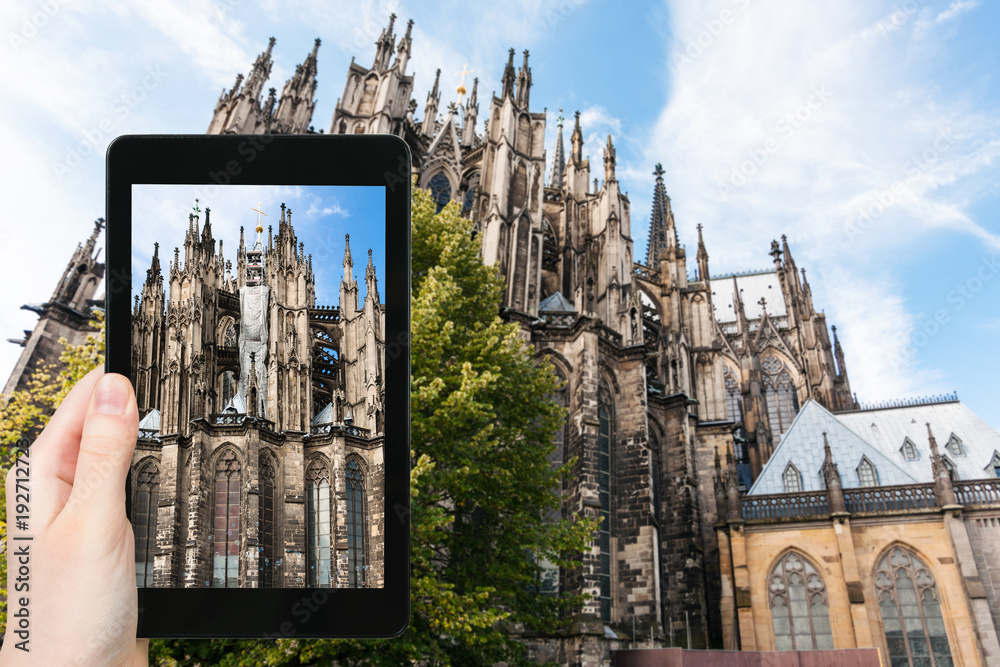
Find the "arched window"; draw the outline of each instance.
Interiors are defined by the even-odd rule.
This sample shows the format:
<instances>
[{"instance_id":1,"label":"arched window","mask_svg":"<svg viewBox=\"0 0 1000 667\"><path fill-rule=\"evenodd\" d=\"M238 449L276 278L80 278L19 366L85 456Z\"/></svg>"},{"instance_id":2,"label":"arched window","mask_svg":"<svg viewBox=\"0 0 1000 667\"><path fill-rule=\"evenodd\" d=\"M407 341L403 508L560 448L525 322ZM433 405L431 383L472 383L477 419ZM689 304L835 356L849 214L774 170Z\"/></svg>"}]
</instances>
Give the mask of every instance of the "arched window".
<instances>
[{"instance_id":1,"label":"arched window","mask_svg":"<svg viewBox=\"0 0 1000 667\"><path fill-rule=\"evenodd\" d=\"M451 200L452 194L452 190L450 182L444 172L438 172L429 180L428 184L432 198L437 203L436 213L439 213Z\"/></svg>"},{"instance_id":2,"label":"arched window","mask_svg":"<svg viewBox=\"0 0 1000 667\"><path fill-rule=\"evenodd\" d=\"M919 458L917 449L914 443L907 437L906 437L900 450L905 460L909 461L913 461Z\"/></svg>"},{"instance_id":3,"label":"arched window","mask_svg":"<svg viewBox=\"0 0 1000 667\"><path fill-rule=\"evenodd\" d=\"M332 582L331 575L331 510L330 477L328 469L321 461L315 459L309 467L307 474L307 500L308 536L307 551L309 587L330 587Z\"/></svg>"},{"instance_id":4,"label":"arched window","mask_svg":"<svg viewBox=\"0 0 1000 667\"><path fill-rule=\"evenodd\" d=\"M259 460L260 492L259 517L259 554L258 558L259 580L259 588L270 588L274 586L275 553L275 469L273 461L269 455L261 453Z\"/></svg>"},{"instance_id":5,"label":"arched window","mask_svg":"<svg viewBox=\"0 0 1000 667\"><path fill-rule=\"evenodd\" d=\"M549 221L543 220L542 270L556 271L558 267L559 257L558 247L555 236L548 222Z\"/></svg>"},{"instance_id":6,"label":"arched window","mask_svg":"<svg viewBox=\"0 0 1000 667\"><path fill-rule=\"evenodd\" d=\"M739 383L727 365L723 365L724 386L727 417L729 421L738 422L742 422L742 410L741 401L742 397Z\"/></svg>"},{"instance_id":7,"label":"arched window","mask_svg":"<svg viewBox=\"0 0 1000 667\"><path fill-rule=\"evenodd\" d=\"M998 478L1000 478L1000 452L995 451L992 459L990 463L987 467L987 469L992 468L994 475Z\"/></svg>"},{"instance_id":8,"label":"arched window","mask_svg":"<svg viewBox=\"0 0 1000 667\"><path fill-rule=\"evenodd\" d=\"M240 502L241 466L233 450L227 450L217 461L215 473L214 532L213 587L238 587L239 581Z\"/></svg>"},{"instance_id":9,"label":"arched window","mask_svg":"<svg viewBox=\"0 0 1000 667\"><path fill-rule=\"evenodd\" d=\"M346 472L346 503L348 550L348 588L364 588L367 563L366 559L365 518L365 492L364 475L356 459L351 459L347 461Z\"/></svg>"},{"instance_id":10,"label":"arched window","mask_svg":"<svg viewBox=\"0 0 1000 667\"><path fill-rule=\"evenodd\" d=\"M878 485L878 476L876 466L864 455L857 468L857 472L859 481L859 486L864 487L872 487Z\"/></svg>"},{"instance_id":11,"label":"arched window","mask_svg":"<svg viewBox=\"0 0 1000 667\"><path fill-rule=\"evenodd\" d=\"M962 442L955 434L951 434L950 438L945 446L946 450L956 457L960 457L965 455L966 451Z\"/></svg>"},{"instance_id":12,"label":"arched window","mask_svg":"<svg viewBox=\"0 0 1000 667\"><path fill-rule=\"evenodd\" d=\"M782 477L785 493L794 493L802 491L802 484L801 473L793 463L789 462L784 471Z\"/></svg>"},{"instance_id":13,"label":"arched window","mask_svg":"<svg viewBox=\"0 0 1000 667\"><path fill-rule=\"evenodd\" d=\"M776 355L770 355L762 359L761 364L765 394L765 398L774 446L778 444L782 435L788 430L799 409L797 396L792 378L782 361Z\"/></svg>"},{"instance_id":14,"label":"arched window","mask_svg":"<svg viewBox=\"0 0 1000 667\"><path fill-rule=\"evenodd\" d=\"M237 347L237 333L235 324L230 321L223 334L223 338L222 343L224 347L234 348Z\"/></svg>"},{"instance_id":15,"label":"arched window","mask_svg":"<svg viewBox=\"0 0 1000 667\"><path fill-rule=\"evenodd\" d=\"M466 184L466 191L463 199L462 212L463 216L467 216L471 214L476 192L480 185L480 174L477 170L469 178Z\"/></svg>"},{"instance_id":16,"label":"arched window","mask_svg":"<svg viewBox=\"0 0 1000 667\"><path fill-rule=\"evenodd\" d=\"M156 544L156 534L159 476L159 469L155 463L149 462L140 468L137 475L132 517L134 536L137 587L153 587L154 559Z\"/></svg>"},{"instance_id":17,"label":"arched window","mask_svg":"<svg viewBox=\"0 0 1000 667\"><path fill-rule=\"evenodd\" d=\"M776 651L805 650L830 650L834 649L829 613L829 602L823 579L817 570L808 560L793 552L788 552L775 566L769 578L768 587Z\"/></svg>"},{"instance_id":18,"label":"arched window","mask_svg":"<svg viewBox=\"0 0 1000 667\"><path fill-rule=\"evenodd\" d=\"M219 412L223 412L233 398L235 393L236 381L235 375L233 371L224 371L220 377L220 382L221 386Z\"/></svg>"},{"instance_id":19,"label":"arched window","mask_svg":"<svg viewBox=\"0 0 1000 667\"><path fill-rule=\"evenodd\" d=\"M599 596L600 616L603 621L610 622L612 606L611 589L611 446L613 440L613 427L609 402L607 395L602 395L599 400L598 409L599 430L598 487L601 523L599 527L599 581L600 585Z\"/></svg>"},{"instance_id":20,"label":"arched window","mask_svg":"<svg viewBox=\"0 0 1000 667\"><path fill-rule=\"evenodd\" d=\"M934 577L918 557L902 547L894 547L883 557L875 568L874 583L885 636L889 662L893 667L904 666L950 667L953 663Z\"/></svg>"}]
</instances>

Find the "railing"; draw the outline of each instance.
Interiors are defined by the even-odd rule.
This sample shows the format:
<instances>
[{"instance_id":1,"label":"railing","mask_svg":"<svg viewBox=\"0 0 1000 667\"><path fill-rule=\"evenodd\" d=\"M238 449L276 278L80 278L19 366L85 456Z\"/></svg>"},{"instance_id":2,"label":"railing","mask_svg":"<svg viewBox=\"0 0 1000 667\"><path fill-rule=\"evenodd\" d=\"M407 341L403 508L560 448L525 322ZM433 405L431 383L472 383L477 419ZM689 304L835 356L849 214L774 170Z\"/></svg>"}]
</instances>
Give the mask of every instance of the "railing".
<instances>
[{"instance_id":1,"label":"railing","mask_svg":"<svg viewBox=\"0 0 1000 667\"><path fill-rule=\"evenodd\" d=\"M957 391L947 394L891 400L876 402L860 403L856 409L852 408L850 411L863 411L916 406L950 402L958 402Z\"/></svg>"},{"instance_id":2,"label":"railing","mask_svg":"<svg viewBox=\"0 0 1000 667\"><path fill-rule=\"evenodd\" d=\"M878 513L923 510L937 507L938 503L934 491L934 483L898 486L890 486L850 489L843 491L846 511L852 513Z\"/></svg>"},{"instance_id":3,"label":"railing","mask_svg":"<svg viewBox=\"0 0 1000 667\"><path fill-rule=\"evenodd\" d=\"M549 312L547 313L540 313L540 317L549 327L571 328L577 320L577 313L563 313Z\"/></svg>"},{"instance_id":4,"label":"railing","mask_svg":"<svg viewBox=\"0 0 1000 667\"><path fill-rule=\"evenodd\" d=\"M339 308L327 306L322 307L310 308L308 312L310 320L316 322L338 322L340 318Z\"/></svg>"},{"instance_id":5,"label":"railing","mask_svg":"<svg viewBox=\"0 0 1000 667\"><path fill-rule=\"evenodd\" d=\"M217 360L219 364L238 364L238 358L239 352L237 347L233 347L219 346L217 349Z\"/></svg>"},{"instance_id":6,"label":"railing","mask_svg":"<svg viewBox=\"0 0 1000 667\"><path fill-rule=\"evenodd\" d=\"M138 440L153 441L157 441L159 438L159 429L139 429L138 434Z\"/></svg>"},{"instance_id":7,"label":"railing","mask_svg":"<svg viewBox=\"0 0 1000 667\"><path fill-rule=\"evenodd\" d=\"M274 432L274 422L260 417L250 416L244 413L225 413L221 414L214 414L210 416L209 420L212 425L223 426L241 425L246 423L259 425L266 430Z\"/></svg>"},{"instance_id":8,"label":"railing","mask_svg":"<svg viewBox=\"0 0 1000 667\"><path fill-rule=\"evenodd\" d=\"M954 482L953 486L957 503L969 508L1000 505L1000 479L995 480L976 480L961 482Z\"/></svg>"},{"instance_id":9,"label":"railing","mask_svg":"<svg viewBox=\"0 0 1000 667\"><path fill-rule=\"evenodd\" d=\"M805 492L769 495L765 496L746 496L741 499L741 513L743 518L747 520L768 519L790 519L821 516L829 514L829 509L826 491Z\"/></svg>"},{"instance_id":10,"label":"railing","mask_svg":"<svg viewBox=\"0 0 1000 667\"><path fill-rule=\"evenodd\" d=\"M323 424L312 425L310 428L310 435L321 435L339 432L344 434L362 438L370 438L370 430L352 425L350 426L342 424L327 423Z\"/></svg>"},{"instance_id":11,"label":"railing","mask_svg":"<svg viewBox=\"0 0 1000 667\"><path fill-rule=\"evenodd\" d=\"M622 343L623 339L622 335L606 325L602 324L597 327L598 335L613 344L620 346Z\"/></svg>"}]
</instances>

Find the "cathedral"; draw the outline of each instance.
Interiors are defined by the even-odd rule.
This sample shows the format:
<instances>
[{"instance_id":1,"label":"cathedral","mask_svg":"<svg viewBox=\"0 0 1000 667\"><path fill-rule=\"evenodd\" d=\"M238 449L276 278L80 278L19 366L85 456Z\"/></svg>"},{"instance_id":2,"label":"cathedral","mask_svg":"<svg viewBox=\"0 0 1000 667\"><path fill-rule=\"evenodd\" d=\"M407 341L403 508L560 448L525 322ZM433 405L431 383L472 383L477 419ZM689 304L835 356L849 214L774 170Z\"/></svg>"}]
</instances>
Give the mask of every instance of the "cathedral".
<instances>
[{"instance_id":1,"label":"cathedral","mask_svg":"<svg viewBox=\"0 0 1000 667\"><path fill-rule=\"evenodd\" d=\"M978 483L958 489L957 479L997 478L1000 468L977 462L947 480L942 455L928 449L921 474L889 474L888 459L909 454L876 438L920 439L910 424L897 423L905 404L872 411L858 404L850 387L844 351L822 311L816 310L805 269L797 266L787 237L761 244L761 269L713 275L700 225L690 230L675 220L660 164L651 172L652 206L646 252L637 263L631 228L631 202L619 187L613 141L586 149L578 111L569 129L560 111L553 155L543 149L548 113L531 105L532 75L527 50L518 64L512 48L503 64L501 89L480 101L477 79L443 107L439 70L418 118L413 75L405 73L413 48L411 20L398 38L394 15L379 37L371 66L351 62L327 132L338 134L392 133L408 143L418 186L429 190L440 208L453 203L473 222L483 261L505 278L502 316L520 326L537 359L551 362L563 385L555 400L569 410L554 443L553 462L575 461L562 491L562 514L602 520L578 568L543 567L542 592L587 594L563 631L522 637L532 657L572 665L602 665L639 638L657 647L775 650L874 647L893 656L893 665L999 664L992 627L1000 627L1000 573L990 560L999 556L1000 488ZM313 305L311 272L285 212L277 237L240 245L235 276L216 253L206 210L204 225L192 216L181 263L176 253L169 270L169 303L165 299L156 255L135 311L133 360L141 411L150 419L137 452L136 507L159 508L147 531L151 585L222 585L219 577L237 577L239 585L378 585L381 333L373 269L369 264L367 297L359 310L348 252L339 310ZM267 86L275 42L273 38L249 71L220 95L207 130L211 134L313 133L319 40L280 92ZM919 616L928 659L901 645L890 621L867 624L898 609L908 630L913 608L900 604L909 572L929 599L947 586L960 619L947 627L955 647L962 633L973 632L979 643L951 663L930 605ZM205 522L231 492L226 470L242 474L240 547L221 552ZM912 416L987 443L997 433L962 414L934 410ZM857 553L843 540L854 517L858 532L881 535L877 553ZM979 542L952 525L966 501L977 510ZM812 601L836 616L828 629L801 607L807 581ZM900 489L923 500L870 501L871 489ZM825 540L822 554L788 550L805 540L809 527ZM328 523L317 511L331 479L336 500ZM144 485L143 464L160 474L159 488ZM360 473L361 499L351 497L354 460ZM798 461L786 484L778 461ZM592 175L588 150L601 153ZM367 522L350 517L363 503ZM863 454L884 476L858 462ZM985 457L986 443L967 450Z\"/></svg>"},{"instance_id":2,"label":"cathedral","mask_svg":"<svg viewBox=\"0 0 1000 667\"><path fill-rule=\"evenodd\" d=\"M141 420L132 469L132 519L135 530L137 585L160 587L381 587L383 575L383 322L375 269L369 252L362 303L347 236L339 307L316 304L312 258L295 235L291 210L281 204L277 234L269 227L265 236L258 206L254 236L247 242L242 227L234 268L214 239L209 208L188 215L186 236L163 274L157 242L132 314L132 371Z\"/></svg>"}]
</instances>

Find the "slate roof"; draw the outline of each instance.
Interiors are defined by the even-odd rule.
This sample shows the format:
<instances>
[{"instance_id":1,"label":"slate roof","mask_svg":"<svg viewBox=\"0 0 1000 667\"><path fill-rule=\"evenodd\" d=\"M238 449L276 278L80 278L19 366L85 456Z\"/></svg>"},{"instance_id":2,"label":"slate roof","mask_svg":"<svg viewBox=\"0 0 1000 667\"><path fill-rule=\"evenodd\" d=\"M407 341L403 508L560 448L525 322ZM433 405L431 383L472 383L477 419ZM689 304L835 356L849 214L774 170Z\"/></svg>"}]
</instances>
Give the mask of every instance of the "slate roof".
<instances>
[{"instance_id":1,"label":"slate roof","mask_svg":"<svg viewBox=\"0 0 1000 667\"><path fill-rule=\"evenodd\" d=\"M223 411L224 412L234 412L238 414L243 414L247 413L245 400L237 392Z\"/></svg>"},{"instance_id":2,"label":"slate roof","mask_svg":"<svg viewBox=\"0 0 1000 667\"><path fill-rule=\"evenodd\" d=\"M748 275L736 276L735 280L741 292L745 313L748 320L755 320L762 316L763 311L758 301L765 297L767 313L772 317L786 315L785 305L777 272L771 271ZM715 309L715 317L720 323L735 322L737 317L734 301L733 277L719 277L710 279L710 287L712 291L712 302Z\"/></svg>"},{"instance_id":3,"label":"slate roof","mask_svg":"<svg viewBox=\"0 0 1000 667\"><path fill-rule=\"evenodd\" d=\"M993 457L1000 449L1000 434L959 401L841 413L835 417L857 434L875 446L884 454L921 482L933 482L926 423L930 423L940 454L945 455L955 465L958 480L978 479L995 476L992 466ZM918 452L917 460L907 461L900 449L908 436ZM964 454L957 455L945 448L953 434L960 440Z\"/></svg>"},{"instance_id":4,"label":"slate roof","mask_svg":"<svg viewBox=\"0 0 1000 667\"><path fill-rule=\"evenodd\" d=\"M152 409L139 423L139 429L159 432L161 421L160 411L156 409Z\"/></svg>"},{"instance_id":5,"label":"slate roof","mask_svg":"<svg viewBox=\"0 0 1000 667\"><path fill-rule=\"evenodd\" d=\"M801 487L803 491L817 491L822 489L820 471L825 459L823 433L826 432L834 462L837 464L844 489L861 487L856 468L865 456L876 466L879 485L913 484L923 480L918 479L844 424L838 418L815 401L810 400L805 403L750 490L748 495L761 495L785 493L783 476L789 461L801 472Z\"/></svg>"},{"instance_id":6,"label":"slate roof","mask_svg":"<svg viewBox=\"0 0 1000 667\"><path fill-rule=\"evenodd\" d=\"M312 422L312 425L333 423L333 406L332 402L326 405L315 417Z\"/></svg>"},{"instance_id":7,"label":"slate roof","mask_svg":"<svg viewBox=\"0 0 1000 667\"><path fill-rule=\"evenodd\" d=\"M539 306L539 313L556 313L560 312L569 313L576 313L575 308L565 298L561 293L557 291L542 301Z\"/></svg>"}]
</instances>

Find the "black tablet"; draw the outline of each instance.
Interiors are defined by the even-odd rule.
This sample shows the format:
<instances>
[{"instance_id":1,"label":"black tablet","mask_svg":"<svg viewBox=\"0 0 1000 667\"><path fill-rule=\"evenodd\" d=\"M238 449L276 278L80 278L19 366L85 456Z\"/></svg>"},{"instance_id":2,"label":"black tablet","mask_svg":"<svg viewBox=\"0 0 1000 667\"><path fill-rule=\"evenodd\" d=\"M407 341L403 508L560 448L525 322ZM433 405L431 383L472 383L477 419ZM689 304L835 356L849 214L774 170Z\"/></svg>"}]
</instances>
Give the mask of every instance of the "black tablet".
<instances>
[{"instance_id":1,"label":"black tablet","mask_svg":"<svg viewBox=\"0 0 1000 667\"><path fill-rule=\"evenodd\" d=\"M409 611L409 363L410 155L404 142L394 136L124 136L108 148L106 370L127 375L134 383L141 421L127 492L129 517L134 527L140 637L389 637L405 629Z\"/></svg>"}]
</instances>

